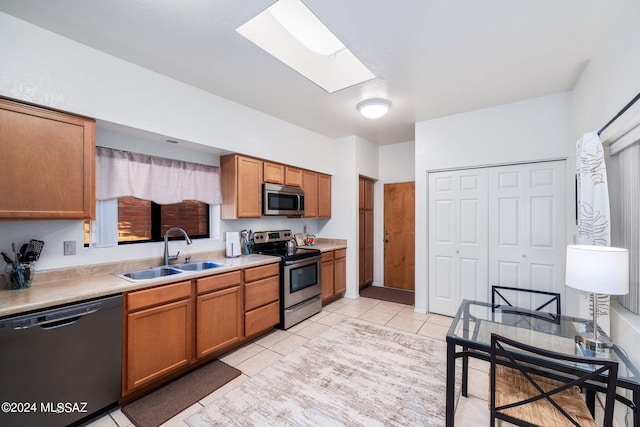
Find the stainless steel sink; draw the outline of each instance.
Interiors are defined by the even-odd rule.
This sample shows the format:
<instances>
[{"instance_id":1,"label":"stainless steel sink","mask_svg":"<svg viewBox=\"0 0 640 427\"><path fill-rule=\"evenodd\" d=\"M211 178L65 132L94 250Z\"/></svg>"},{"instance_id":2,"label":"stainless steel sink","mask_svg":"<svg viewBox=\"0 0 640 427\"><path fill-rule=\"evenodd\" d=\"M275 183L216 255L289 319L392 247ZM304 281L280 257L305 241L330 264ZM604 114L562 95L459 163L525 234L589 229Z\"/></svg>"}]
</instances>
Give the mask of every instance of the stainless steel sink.
<instances>
[{"instance_id":1,"label":"stainless steel sink","mask_svg":"<svg viewBox=\"0 0 640 427\"><path fill-rule=\"evenodd\" d=\"M180 274L184 272L174 267L160 266L161 267L156 267L140 270L117 274L115 275L131 281L135 281L152 279L171 275Z\"/></svg>"},{"instance_id":2,"label":"stainless steel sink","mask_svg":"<svg viewBox=\"0 0 640 427\"><path fill-rule=\"evenodd\" d=\"M178 269L186 271L198 271L210 269L225 266L225 264L221 264L210 261L198 261L200 262L195 262L182 264L174 266Z\"/></svg>"}]
</instances>

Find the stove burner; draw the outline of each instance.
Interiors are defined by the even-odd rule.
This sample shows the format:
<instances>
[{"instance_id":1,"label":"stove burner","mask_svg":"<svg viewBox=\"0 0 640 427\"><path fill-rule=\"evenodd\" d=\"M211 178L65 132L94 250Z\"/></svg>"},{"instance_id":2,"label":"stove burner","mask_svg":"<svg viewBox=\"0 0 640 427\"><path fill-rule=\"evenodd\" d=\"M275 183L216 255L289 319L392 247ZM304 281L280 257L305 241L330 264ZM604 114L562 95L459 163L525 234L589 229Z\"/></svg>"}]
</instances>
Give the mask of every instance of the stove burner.
<instances>
[{"instance_id":1,"label":"stove burner","mask_svg":"<svg viewBox=\"0 0 640 427\"><path fill-rule=\"evenodd\" d=\"M321 251L317 249L302 248L288 249L287 242L292 239L292 234L290 230L283 230L279 231L272 231L258 232L254 233L254 252L259 254L277 256L286 261L299 260L321 255Z\"/></svg>"}]
</instances>

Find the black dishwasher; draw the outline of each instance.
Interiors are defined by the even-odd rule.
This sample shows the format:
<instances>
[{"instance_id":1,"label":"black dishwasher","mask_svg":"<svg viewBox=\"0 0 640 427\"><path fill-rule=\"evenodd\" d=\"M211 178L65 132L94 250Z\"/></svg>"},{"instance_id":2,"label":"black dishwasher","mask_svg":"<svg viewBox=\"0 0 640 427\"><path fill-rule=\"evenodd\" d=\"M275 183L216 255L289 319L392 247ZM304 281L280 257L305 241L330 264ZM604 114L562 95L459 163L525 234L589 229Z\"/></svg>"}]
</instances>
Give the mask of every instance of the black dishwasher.
<instances>
[{"instance_id":1,"label":"black dishwasher","mask_svg":"<svg viewBox=\"0 0 640 427\"><path fill-rule=\"evenodd\" d=\"M63 426L71 424L117 404L121 391L122 320L122 295L116 295L0 319L0 426Z\"/></svg>"}]
</instances>

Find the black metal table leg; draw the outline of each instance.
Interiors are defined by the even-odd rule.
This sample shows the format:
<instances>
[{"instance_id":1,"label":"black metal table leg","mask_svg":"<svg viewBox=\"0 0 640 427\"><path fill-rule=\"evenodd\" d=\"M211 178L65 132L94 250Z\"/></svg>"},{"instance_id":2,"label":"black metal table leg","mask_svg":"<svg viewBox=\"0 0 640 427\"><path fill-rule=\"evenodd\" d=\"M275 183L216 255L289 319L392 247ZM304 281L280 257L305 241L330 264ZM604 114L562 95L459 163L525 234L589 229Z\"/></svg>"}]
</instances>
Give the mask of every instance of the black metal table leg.
<instances>
[{"instance_id":1,"label":"black metal table leg","mask_svg":"<svg viewBox=\"0 0 640 427\"><path fill-rule=\"evenodd\" d=\"M636 389L635 388L632 392L633 396L633 402L635 407L633 413L633 423L634 427L640 427L639 411L640 409L640 390Z\"/></svg>"},{"instance_id":2,"label":"black metal table leg","mask_svg":"<svg viewBox=\"0 0 640 427\"><path fill-rule=\"evenodd\" d=\"M455 351L456 347L455 343L447 341L447 367L446 390L446 427L454 427L455 405Z\"/></svg>"},{"instance_id":3,"label":"black metal table leg","mask_svg":"<svg viewBox=\"0 0 640 427\"><path fill-rule=\"evenodd\" d=\"M586 389L586 403L589 410L593 418L594 416L595 418L595 400L596 394L595 390L590 389Z\"/></svg>"},{"instance_id":4,"label":"black metal table leg","mask_svg":"<svg viewBox=\"0 0 640 427\"><path fill-rule=\"evenodd\" d=\"M468 395L468 371L469 359L466 353L462 358L462 375L461 392L462 396L467 397ZM462 348L464 354L468 349L467 347Z\"/></svg>"}]
</instances>

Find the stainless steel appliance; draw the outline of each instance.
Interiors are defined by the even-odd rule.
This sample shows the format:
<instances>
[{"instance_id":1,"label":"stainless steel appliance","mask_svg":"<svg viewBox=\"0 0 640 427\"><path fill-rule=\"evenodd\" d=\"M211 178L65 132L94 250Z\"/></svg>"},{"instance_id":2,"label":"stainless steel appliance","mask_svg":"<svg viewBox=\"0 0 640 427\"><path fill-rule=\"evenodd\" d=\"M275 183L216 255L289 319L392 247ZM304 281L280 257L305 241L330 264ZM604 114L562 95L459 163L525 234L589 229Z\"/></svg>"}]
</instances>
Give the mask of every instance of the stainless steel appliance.
<instances>
[{"instance_id":1,"label":"stainless steel appliance","mask_svg":"<svg viewBox=\"0 0 640 427\"><path fill-rule=\"evenodd\" d=\"M71 424L109 408L116 406L121 393L122 327L122 296L118 295L0 319L0 395L3 406L0 412L0 426L63 426Z\"/></svg>"},{"instance_id":2,"label":"stainless steel appliance","mask_svg":"<svg viewBox=\"0 0 640 427\"><path fill-rule=\"evenodd\" d=\"M321 265L321 253L318 249L299 248L289 244L293 236L290 230L281 230L277 231L264 231L254 233L254 252L269 255L279 256L281 260L280 265L280 328L287 329L322 310Z\"/></svg>"},{"instance_id":3,"label":"stainless steel appliance","mask_svg":"<svg viewBox=\"0 0 640 427\"><path fill-rule=\"evenodd\" d=\"M304 205L305 199L304 190L298 187L266 183L263 186L263 215L299 216L304 214Z\"/></svg>"}]
</instances>

